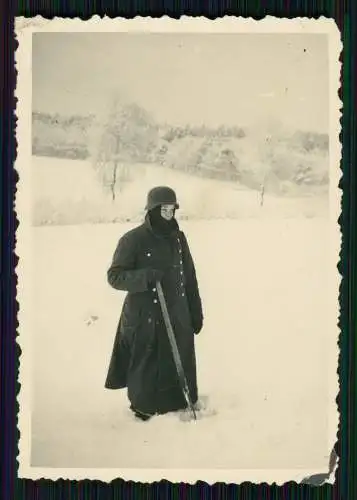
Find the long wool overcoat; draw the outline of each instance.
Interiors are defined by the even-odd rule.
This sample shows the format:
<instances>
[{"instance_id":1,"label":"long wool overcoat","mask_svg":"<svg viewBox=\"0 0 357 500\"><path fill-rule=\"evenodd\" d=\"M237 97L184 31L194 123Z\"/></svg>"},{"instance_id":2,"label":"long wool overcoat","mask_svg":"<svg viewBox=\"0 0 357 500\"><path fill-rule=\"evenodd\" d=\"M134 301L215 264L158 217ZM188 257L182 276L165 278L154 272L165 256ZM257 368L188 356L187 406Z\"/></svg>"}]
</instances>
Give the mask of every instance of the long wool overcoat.
<instances>
[{"instance_id":1,"label":"long wool overcoat","mask_svg":"<svg viewBox=\"0 0 357 500\"><path fill-rule=\"evenodd\" d=\"M112 262L107 274L109 284L115 289L128 292L124 300L117 330L105 385L109 389L119 389L127 387L128 397L134 409L151 414L178 410L186 406L180 387L171 349L161 310L156 287L149 279L150 269L162 270L164 274L161 281L170 317L193 404L197 401L197 384L195 346L194 337L201 330L203 320L202 305L198 287L195 268L186 237L176 224L176 229L168 237L155 233L148 216L143 224L128 232L119 240Z\"/></svg>"}]
</instances>

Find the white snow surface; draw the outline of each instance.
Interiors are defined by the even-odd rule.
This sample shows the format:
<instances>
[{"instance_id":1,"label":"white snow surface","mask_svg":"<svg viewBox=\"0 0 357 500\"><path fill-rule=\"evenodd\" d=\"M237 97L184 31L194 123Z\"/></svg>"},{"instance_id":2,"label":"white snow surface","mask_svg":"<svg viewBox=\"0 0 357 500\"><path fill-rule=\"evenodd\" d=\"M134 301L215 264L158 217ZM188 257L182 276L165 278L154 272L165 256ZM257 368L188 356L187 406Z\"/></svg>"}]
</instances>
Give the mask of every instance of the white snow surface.
<instances>
[{"instance_id":1,"label":"white snow surface","mask_svg":"<svg viewBox=\"0 0 357 500\"><path fill-rule=\"evenodd\" d=\"M180 223L187 236L196 265L205 314L204 328L196 339L199 391L217 413L195 422L182 422L177 414L162 415L144 423L136 421L129 412L126 391L108 391L104 385L118 319L125 294L111 289L106 280L106 272L119 237L135 224L109 224L72 226L38 227L32 229L33 280L32 317L27 327L32 347L31 465L35 467L142 469L247 469L295 469L326 470L331 447L329 414L334 398L329 381L335 370L330 354L335 342L331 317L335 298L330 288L329 223L327 218L292 218L203 221L186 221Z\"/></svg>"},{"instance_id":2,"label":"white snow surface","mask_svg":"<svg viewBox=\"0 0 357 500\"><path fill-rule=\"evenodd\" d=\"M138 221L142 219L147 192L152 187L158 185L168 185L175 189L180 203L180 209L177 214L180 219L200 220L232 218L241 219L263 217L267 218L316 217L326 216L328 211L328 195L321 195L300 197L280 197L266 194L264 198L264 207L260 207L260 194L237 183L220 181L195 176L153 164L130 164L130 181L117 190L115 203L104 191L89 161L83 161L33 156L32 161L32 220L36 225L71 224Z\"/></svg>"}]
</instances>

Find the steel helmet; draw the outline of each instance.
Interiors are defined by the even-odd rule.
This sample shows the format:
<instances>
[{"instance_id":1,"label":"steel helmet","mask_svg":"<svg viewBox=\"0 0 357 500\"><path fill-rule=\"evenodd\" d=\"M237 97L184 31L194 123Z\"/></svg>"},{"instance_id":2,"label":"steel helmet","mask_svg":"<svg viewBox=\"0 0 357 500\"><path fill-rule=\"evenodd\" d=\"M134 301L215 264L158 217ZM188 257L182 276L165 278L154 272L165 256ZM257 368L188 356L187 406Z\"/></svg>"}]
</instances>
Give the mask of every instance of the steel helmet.
<instances>
[{"instance_id":1,"label":"steel helmet","mask_svg":"<svg viewBox=\"0 0 357 500\"><path fill-rule=\"evenodd\" d=\"M174 190L169 187L165 186L159 186L151 189L148 193L147 197L147 201L145 209L149 211L153 209L158 206L165 204L173 204L177 210L179 208L179 204L177 202L176 194Z\"/></svg>"}]
</instances>

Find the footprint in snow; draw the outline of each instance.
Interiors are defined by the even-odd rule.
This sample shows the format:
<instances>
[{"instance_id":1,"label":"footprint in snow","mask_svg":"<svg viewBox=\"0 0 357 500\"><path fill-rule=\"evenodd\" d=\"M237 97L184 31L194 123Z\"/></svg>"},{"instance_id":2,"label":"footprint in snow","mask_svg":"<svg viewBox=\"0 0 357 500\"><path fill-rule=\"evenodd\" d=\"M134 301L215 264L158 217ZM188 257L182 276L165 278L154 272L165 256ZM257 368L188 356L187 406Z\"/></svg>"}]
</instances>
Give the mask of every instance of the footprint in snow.
<instances>
[{"instance_id":1,"label":"footprint in snow","mask_svg":"<svg viewBox=\"0 0 357 500\"><path fill-rule=\"evenodd\" d=\"M95 315L90 315L85 321L85 322L87 326L91 326L93 324L97 321L98 321L99 317Z\"/></svg>"}]
</instances>

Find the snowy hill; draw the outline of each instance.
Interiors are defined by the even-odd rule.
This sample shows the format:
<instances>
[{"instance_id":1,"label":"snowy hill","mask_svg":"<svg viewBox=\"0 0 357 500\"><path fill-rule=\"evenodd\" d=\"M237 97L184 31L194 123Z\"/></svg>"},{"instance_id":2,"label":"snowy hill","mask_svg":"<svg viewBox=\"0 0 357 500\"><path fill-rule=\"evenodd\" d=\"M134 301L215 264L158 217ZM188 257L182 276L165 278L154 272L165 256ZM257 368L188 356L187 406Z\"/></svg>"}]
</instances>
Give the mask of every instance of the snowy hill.
<instances>
[{"instance_id":1,"label":"snowy hill","mask_svg":"<svg viewBox=\"0 0 357 500\"><path fill-rule=\"evenodd\" d=\"M255 123L254 127L246 128L221 126L214 128L190 125L178 127L156 123L152 116L144 109L134 103L124 102L120 99L110 103L108 110L97 116L62 116L34 112L32 117L33 149L34 155L85 160L102 155L110 157L114 154L113 147L119 147L121 159L127 158L132 162L148 162L154 164L159 164L197 176L214 179L237 181L249 188L259 190L263 181L266 191L278 195L293 194L301 196L308 193L315 194L328 189L328 166L329 137L325 134L287 129L280 123Z\"/></svg>"},{"instance_id":2,"label":"snowy hill","mask_svg":"<svg viewBox=\"0 0 357 500\"><path fill-rule=\"evenodd\" d=\"M128 167L130 180L123 185L114 202L104 190L89 161L85 160L75 160L32 156L33 211L33 221L35 225L95 223L128 221L137 221L142 219L147 191L153 186L165 184L172 186L176 191L182 207L177 216L182 219L197 219L230 218L241 219L253 217L313 217L326 215L328 207L328 200L326 195L295 198L281 197L266 194L264 200L264 206L260 207L260 194L256 191L250 190L236 182L226 182L194 176L190 174L153 164L132 164Z\"/></svg>"}]
</instances>

